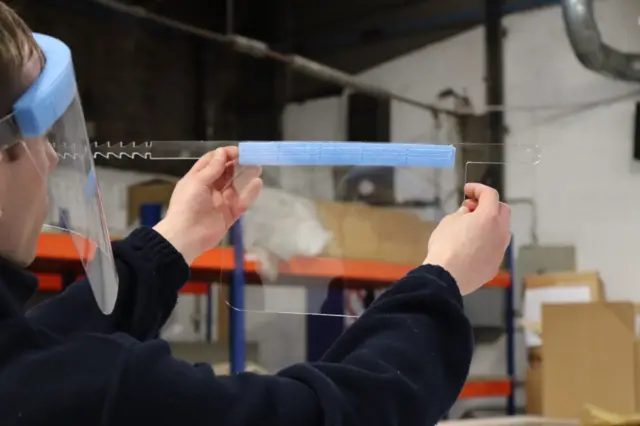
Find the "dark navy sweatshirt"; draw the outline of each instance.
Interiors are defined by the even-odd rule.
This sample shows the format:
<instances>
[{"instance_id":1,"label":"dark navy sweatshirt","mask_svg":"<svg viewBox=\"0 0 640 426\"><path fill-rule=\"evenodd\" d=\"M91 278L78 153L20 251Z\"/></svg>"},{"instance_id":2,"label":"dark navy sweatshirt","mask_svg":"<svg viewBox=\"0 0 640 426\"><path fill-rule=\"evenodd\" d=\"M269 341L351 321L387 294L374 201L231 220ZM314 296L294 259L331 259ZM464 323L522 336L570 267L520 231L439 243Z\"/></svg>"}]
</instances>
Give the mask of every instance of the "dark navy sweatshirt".
<instances>
[{"instance_id":1,"label":"dark navy sweatshirt","mask_svg":"<svg viewBox=\"0 0 640 426\"><path fill-rule=\"evenodd\" d=\"M271 376L247 373L217 378L209 365L195 365L173 358L168 343L154 338L175 307L178 291L188 279L189 269L179 253L153 229L141 228L113 246L121 288L113 315L103 316L93 300L89 284L81 279L64 292L24 314L24 304L38 287L36 277L0 260L0 426L143 426L424 426L436 424L456 400L467 376L473 348L471 327L463 312L462 299L454 279L439 266L419 266L387 290L335 343L319 362L295 364Z\"/></svg>"}]
</instances>

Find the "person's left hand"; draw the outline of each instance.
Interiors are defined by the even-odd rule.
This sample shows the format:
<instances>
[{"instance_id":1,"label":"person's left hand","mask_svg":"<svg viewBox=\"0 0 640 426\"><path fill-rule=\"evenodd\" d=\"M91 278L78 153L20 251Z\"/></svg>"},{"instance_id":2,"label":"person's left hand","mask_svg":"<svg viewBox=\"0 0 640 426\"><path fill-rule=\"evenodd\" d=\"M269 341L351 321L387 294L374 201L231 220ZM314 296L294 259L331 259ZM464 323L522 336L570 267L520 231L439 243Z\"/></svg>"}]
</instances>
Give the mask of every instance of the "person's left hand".
<instances>
[{"instance_id":1,"label":"person's left hand","mask_svg":"<svg viewBox=\"0 0 640 426\"><path fill-rule=\"evenodd\" d=\"M236 220L254 203L262 188L261 171L260 167L246 167L237 172L238 147L224 147L208 153L199 160L192 168L176 185L165 218L153 228L166 238L184 257L189 265L200 255L216 246Z\"/></svg>"}]
</instances>

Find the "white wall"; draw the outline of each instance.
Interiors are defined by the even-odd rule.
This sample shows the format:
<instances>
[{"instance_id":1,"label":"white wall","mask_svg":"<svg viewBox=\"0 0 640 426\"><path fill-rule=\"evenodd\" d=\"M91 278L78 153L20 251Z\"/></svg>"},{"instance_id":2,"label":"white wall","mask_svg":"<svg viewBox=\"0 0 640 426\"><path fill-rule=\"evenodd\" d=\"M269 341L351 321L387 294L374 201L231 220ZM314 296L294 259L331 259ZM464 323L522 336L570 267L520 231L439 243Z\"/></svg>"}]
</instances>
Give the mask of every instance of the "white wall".
<instances>
[{"instance_id":1,"label":"white wall","mask_svg":"<svg viewBox=\"0 0 640 426\"><path fill-rule=\"evenodd\" d=\"M510 130L508 143L537 144L542 152L542 162L535 167L515 160L520 149L508 148L506 198L533 197L537 205L539 238L542 244L575 244L578 252L578 266L582 269L596 269L601 271L609 298L640 300L640 264L637 260L636 242L640 235L640 198L634 195L640 187L640 174L632 166L631 152L634 106L633 99L580 112L568 107L553 110L508 110L506 118ZM582 67L573 54L566 36L559 7L509 16L505 21L508 33L505 43L506 102L509 106L572 105L615 96L639 89L640 85L611 81ZM433 101L438 92L447 87L466 91L477 109L485 104L483 30L479 28L389 62L363 73L363 79L424 101ZM340 103L338 97L289 106L285 115L286 137L300 139L332 138L339 123ZM632 0L597 2L596 12L605 40L623 50L640 51L640 29L636 20L640 14L640 2ZM413 107L395 103L392 110L392 134L395 141L434 140L433 125L429 114ZM514 207L514 231L519 244L530 242L528 229L531 215L525 208ZM401 192L413 192L415 179L400 179L399 188Z\"/></svg>"},{"instance_id":2,"label":"white wall","mask_svg":"<svg viewBox=\"0 0 640 426\"><path fill-rule=\"evenodd\" d=\"M340 97L332 97L310 101L303 104L288 104L283 113L283 139L292 141L315 140L345 140L346 134L344 103ZM279 169L280 175L280 182L283 188L294 193L307 197L325 200L332 200L334 183L331 169L326 167L312 167L298 168L284 167Z\"/></svg>"},{"instance_id":3,"label":"white wall","mask_svg":"<svg viewBox=\"0 0 640 426\"><path fill-rule=\"evenodd\" d=\"M640 187L640 166L632 161L633 122L636 97L583 110L575 105L619 96L640 89L640 85L613 81L585 69L575 58L566 36L560 9L555 7L507 17L504 23L509 33L505 41L505 73L508 135L506 199L533 198L536 204L538 237L541 244L567 244L576 246L578 266L581 270L596 269L601 272L609 299L640 301L640 268L637 245L640 235L640 197L636 196ZM433 102L440 91L448 87L467 93L477 111L482 111L485 104L484 61L484 31L478 28L431 46L426 47L362 73L360 78L419 100ZM285 138L290 139L331 139L343 125L340 98L328 98L289 106L284 116ZM605 40L621 50L640 52L640 2L633 0L596 2L596 15ZM392 137L394 141L456 142L447 132L436 130L430 113L396 102L392 108ZM504 374L504 339L491 348L477 348L471 375ZM397 192L402 196L423 194L428 199L435 189L416 182L426 182L431 172L423 170L397 174ZM532 213L525 204L513 207L513 231L518 245L529 244ZM539 146L542 160L536 167L523 161L523 150L514 144ZM504 405L503 398L491 401L467 400L452 409L453 417L469 406ZM520 350L518 368L522 376L525 367L524 352ZM555 108L516 108L520 106L554 106Z\"/></svg>"}]
</instances>

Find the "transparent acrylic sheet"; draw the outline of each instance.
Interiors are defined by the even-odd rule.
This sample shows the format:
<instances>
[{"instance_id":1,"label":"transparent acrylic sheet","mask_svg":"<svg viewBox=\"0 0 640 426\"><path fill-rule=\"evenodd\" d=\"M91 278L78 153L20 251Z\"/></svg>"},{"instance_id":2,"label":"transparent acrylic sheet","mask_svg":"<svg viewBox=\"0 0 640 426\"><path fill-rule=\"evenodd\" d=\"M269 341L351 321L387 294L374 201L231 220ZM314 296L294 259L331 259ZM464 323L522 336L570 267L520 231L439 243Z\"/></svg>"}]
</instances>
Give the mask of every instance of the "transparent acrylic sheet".
<instances>
[{"instance_id":1,"label":"transparent acrylic sheet","mask_svg":"<svg viewBox=\"0 0 640 426\"><path fill-rule=\"evenodd\" d=\"M229 164L233 178L222 186L222 191L241 193L258 165L262 168L263 192L241 220L241 234L245 256L245 290L241 299L230 300L228 289L234 277L232 269L234 254L230 244L232 232L208 258L220 267L219 279L220 296L233 309L256 312L323 315L355 318L389 285L424 260L430 233L443 216L456 210L464 199L463 188L465 182L479 182L492 186L496 185L496 170L509 169L508 182L513 176L533 182L535 167L541 160L541 152L536 144L505 144L504 157L499 154L501 145L472 143L442 144L431 150L423 143L401 144L387 143L393 150L371 143L375 155L353 156L355 143L349 142L350 154L341 156L339 147L345 148L345 143L333 142L329 157L298 155L297 161L315 165L277 165L282 159L260 161L260 157L246 155L250 164L243 164L243 148L247 142L227 141L162 141L141 143L93 145L98 162L136 162L136 167L159 173L175 172L177 166L185 171L203 154L218 147L240 145L239 164ZM386 163L407 164L407 155L402 145L418 146L418 157L408 161L424 166L402 167L380 165ZM323 161L341 165L320 165ZM369 165L354 165L349 163L365 162ZM452 147L455 155L447 158Z\"/></svg>"},{"instance_id":2,"label":"transparent acrylic sheet","mask_svg":"<svg viewBox=\"0 0 640 426\"><path fill-rule=\"evenodd\" d=\"M35 169L47 186L46 190L48 197L43 197L45 208L41 213L36 207L31 214L47 213L41 230L48 233L63 233L68 235L90 285L97 305L103 313L110 314L114 308L118 295L118 278L112 252L110 238L103 209L101 195L96 176L93 159L79 96L75 93L66 108L48 128L48 132L44 135L26 138L22 142L24 149ZM55 170L56 178L48 175Z\"/></svg>"},{"instance_id":3,"label":"transparent acrylic sheet","mask_svg":"<svg viewBox=\"0 0 640 426\"><path fill-rule=\"evenodd\" d=\"M311 155L291 148L283 156L276 148L254 144L249 152L241 144L239 161L232 186L226 190L240 193L246 183L245 172L249 167L262 166L263 193L242 219L242 238L246 254L245 279L247 285L242 302L226 299L231 308L243 311L357 317L384 289L424 260L430 233L443 216L457 210L464 198L463 187L465 182L479 182L495 187L500 170L508 164L521 170L522 177L531 178L534 166L542 159L537 145L509 145L503 159L499 144L455 144L455 157L443 162L440 150L425 151L426 144L373 144L371 153L352 152L340 157L340 147L350 147L336 142L330 147L331 152L323 157L316 147ZM417 155L427 156L440 151L433 159L413 158L404 150L403 145L420 145ZM221 289L230 284L234 275L223 271L220 276ZM231 255L222 250L218 252L221 260ZM398 164L412 164L406 168Z\"/></svg>"}]
</instances>

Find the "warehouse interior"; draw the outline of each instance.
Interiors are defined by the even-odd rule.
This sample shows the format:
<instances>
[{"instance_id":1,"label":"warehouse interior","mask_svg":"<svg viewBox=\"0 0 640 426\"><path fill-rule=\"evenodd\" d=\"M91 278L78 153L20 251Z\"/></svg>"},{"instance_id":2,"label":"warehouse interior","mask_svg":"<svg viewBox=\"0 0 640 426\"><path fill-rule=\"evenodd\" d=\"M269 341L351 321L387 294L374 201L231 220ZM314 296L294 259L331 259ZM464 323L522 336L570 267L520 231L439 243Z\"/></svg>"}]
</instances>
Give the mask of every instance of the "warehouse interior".
<instances>
[{"instance_id":1,"label":"warehouse interior","mask_svg":"<svg viewBox=\"0 0 640 426\"><path fill-rule=\"evenodd\" d=\"M640 160L640 2L632 0L321 0L212 0L5 0L35 31L61 38L72 49L89 138L93 141L104 210L111 235L121 238L140 225L154 225L164 214L177 180L210 148L246 141L377 142L455 146L458 163L449 170L409 167L264 167L265 193L219 247L198 262L161 337L169 341L176 356L192 362L209 362L223 375L248 370L272 374L293 363L317 360L383 290L424 259L430 235L440 219L460 206L464 182L480 181L497 189L512 208L512 241L499 274L481 290L465 298L465 310L474 327L476 347L467 384L443 424L626 424L640 424L639 338L640 266L637 260ZM59 293L77 277L66 262L39 271L40 290L34 304ZM40 258L64 246L65 235L42 233ZM65 174L53 172L57 192L65 194Z\"/></svg>"}]
</instances>

